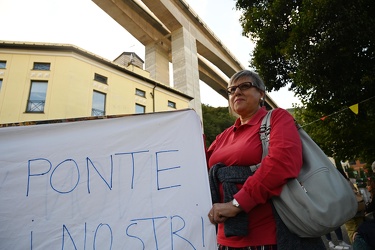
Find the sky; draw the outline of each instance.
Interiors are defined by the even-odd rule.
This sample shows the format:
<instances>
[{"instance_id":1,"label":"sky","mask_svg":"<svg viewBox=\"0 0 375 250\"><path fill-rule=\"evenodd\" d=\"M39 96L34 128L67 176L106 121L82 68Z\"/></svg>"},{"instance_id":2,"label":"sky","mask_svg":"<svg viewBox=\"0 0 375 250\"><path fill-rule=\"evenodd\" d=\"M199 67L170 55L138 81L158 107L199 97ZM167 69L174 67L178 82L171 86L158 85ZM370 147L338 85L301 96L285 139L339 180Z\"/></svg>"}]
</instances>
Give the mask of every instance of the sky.
<instances>
[{"instance_id":1,"label":"sky","mask_svg":"<svg viewBox=\"0 0 375 250\"><path fill-rule=\"evenodd\" d=\"M72 44L109 60L113 60L123 52L134 52L143 59L145 54L144 46L140 43L121 26L94 3L90 0L0 0L0 14L3 24L0 30L0 40ZM239 61L244 66L249 69L250 55L255 45L249 39L241 35L242 29L239 22L240 13L235 10L235 0L185 0L189 5ZM201 82L201 102L214 107L223 107L228 106L228 101L205 84ZM284 88L279 91L268 93L275 102L282 108L291 108L293 103L300 103L291 91Z\"/></svg>"}]
</instances>

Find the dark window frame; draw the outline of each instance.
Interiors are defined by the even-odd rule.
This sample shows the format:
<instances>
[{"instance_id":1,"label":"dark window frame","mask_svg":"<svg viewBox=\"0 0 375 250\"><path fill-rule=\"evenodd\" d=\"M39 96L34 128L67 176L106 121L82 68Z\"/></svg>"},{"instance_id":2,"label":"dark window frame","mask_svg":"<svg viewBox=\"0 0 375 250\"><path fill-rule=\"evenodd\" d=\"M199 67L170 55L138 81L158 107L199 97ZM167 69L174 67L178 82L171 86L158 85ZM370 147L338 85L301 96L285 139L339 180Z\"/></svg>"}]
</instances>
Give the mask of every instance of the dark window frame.
<instances>
[{"instance_id":1,"label":"dark window frame","mask_svg":"<svg viewBox=\"0 0 375 250\"><path fill-rule=\"evenodd\" d=\"M146 98L146 91L136 88L135 91L135 95Z\"/></svg>"},{"instance_id":2,"label":"dark window frame","mask_svg":"<svg viewBox=\"0 0 375 250\"><path fill-rule=\"evenodd\" d=\"M0 60L0 69L6 69L6 67L7 61L5 60Z\"/></svg>"},{"instance_id":3,"label":"dark window frame","mask_svg":"<svg viewBox=\"0 0 375 250\"><path fill-rule=\"evenodd\" d=\"M49 71L51 66L51 63L43 62L34 62L33 66L33 70Z\"/></svg>"},{"instance_id":4,"label":"dark window frame","mask_svg":"<svg viewBox=\"0 0 375 250\"><path fill-rule=\"evenodd\" d=\"M135 103L135 113L138 114L142 114L146 113L146 106L138 103ZM137 111L137 107L139 107L143 108L143 112L139 112Z\"/></svg>"},{"instance_id":5,"label":"dark window frame","mask_svg":"<svg viewBox=\"0 0 375 250\"><path fill-rule=\"evenodd\" d=\"M45 106L47 94L48 86L48 81L32 80L31 80L29 92L29 95L27 100L26 111L24 112L29 113L44 113ZM46 84L46 88L44 94L44 99L33 100L31 99L33 84L36 83L44 83Z\"/></svg>"},{"instance_id":6,"label":"dark window frame","mask_svg":"<svg viewBox=\"0 0 375 250\"><path fill-rule=\"evenodd\" d=\"M93 90L93 100L94 98L95 93L96 93L100 94L104 96L104 101L103 106L104 110L102 110L95 108L92 106L91 112L91 116L105 116L106 114L106 106L107 94L99 91ZM92 105L94 104L93 102Z\"/></svg>"},{"instance_id":7,"label":"dark window frame","mask_svg":"<svg viewBox=\"0 0 375 250\"><path fill-rule=\"evenodd\" d=\"M106 84L108 84L108 77L102 75L97 73L94 73L94 80L101 83Z\"/></svg>"},{"instance_id":8,"label":"dark window frame","mask_svg":"<svg viewBox=\"0 0 375 250\"><path fill-rule=\"evenodd\" d=\"M172 101L168 100L168 105L167 103L168 107L176 109L176 103Z\"/></svg>"}]
</instances>

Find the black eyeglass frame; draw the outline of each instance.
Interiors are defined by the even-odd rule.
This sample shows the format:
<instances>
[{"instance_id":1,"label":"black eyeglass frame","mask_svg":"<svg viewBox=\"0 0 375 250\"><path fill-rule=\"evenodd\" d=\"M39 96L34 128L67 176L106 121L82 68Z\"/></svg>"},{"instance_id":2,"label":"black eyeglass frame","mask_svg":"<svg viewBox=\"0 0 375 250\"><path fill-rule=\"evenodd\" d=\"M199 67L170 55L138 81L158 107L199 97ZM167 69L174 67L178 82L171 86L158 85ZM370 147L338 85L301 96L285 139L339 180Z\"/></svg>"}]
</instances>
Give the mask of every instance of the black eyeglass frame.
<instances>
[{"instance_id":1,"label":"black eyeglass frame","mask_svg":"<svg viewBox=\"0 0 375 250\"><path fill-rule=\"evenodd\" d=\"M237 88L239 88L241 92L242 91L249 89L252 87L256 87L257 89L257 87L254 83L250 82L244 82L236 86L232 86L227 88L227 92L229 95L233 95L235 92Z\"/></svg>"}]
</instances>

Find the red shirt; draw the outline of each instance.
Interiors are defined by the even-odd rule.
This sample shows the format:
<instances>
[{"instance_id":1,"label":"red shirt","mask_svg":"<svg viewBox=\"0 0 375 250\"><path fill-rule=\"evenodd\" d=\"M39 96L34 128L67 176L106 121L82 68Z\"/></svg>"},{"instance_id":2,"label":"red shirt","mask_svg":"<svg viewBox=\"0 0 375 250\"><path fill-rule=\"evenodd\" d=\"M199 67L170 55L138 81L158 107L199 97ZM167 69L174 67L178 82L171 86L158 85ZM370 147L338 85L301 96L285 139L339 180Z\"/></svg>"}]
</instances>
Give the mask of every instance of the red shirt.
<instances>
[{"instance_id":1,"label":"red shirt","mask_svg":"<svg viewBox=\"0 0 375 250\"><path fill-rule=\"evenodd\" d=\"M254 246L276 244L276 226L269 200L272 196L276 196L280 194L283 186L289 178L293 178L297 177L302 165L302 147L298 132L293 118L286 110L278 108L274 110L271 116L271 127L269 149L268 154L263 160L260 167L253 176L249 177L243 185L238 185L239 190L234 197L239 203L242 209L248 213L249 221L249 234L244 237L240 237L236 236L227 238L224 234L224 223L219 224L217 239L219 244L232 247L239 247ZM246 124L241 125L239 118L236 120L235 124L218 135L207 151L208 165L212 166L217 163L221 162L228 166L247 166L254 165L260 162L262 157L262 147L259 135L259 129L263 118L267 112L265 108L261 108ZM223 197L221 188L220 192Z\"/></svg>"}]
</instances>

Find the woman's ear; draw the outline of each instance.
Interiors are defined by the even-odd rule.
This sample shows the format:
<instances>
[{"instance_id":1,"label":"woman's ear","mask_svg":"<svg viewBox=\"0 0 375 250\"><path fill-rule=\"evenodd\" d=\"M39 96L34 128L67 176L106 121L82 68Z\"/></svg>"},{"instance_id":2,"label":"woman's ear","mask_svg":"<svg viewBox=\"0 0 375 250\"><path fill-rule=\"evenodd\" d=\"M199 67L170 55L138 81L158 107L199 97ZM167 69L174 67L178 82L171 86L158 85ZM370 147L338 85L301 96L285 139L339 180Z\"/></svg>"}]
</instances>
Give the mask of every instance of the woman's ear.
<instances>
[{"instance_id":1,"label":"woman's ear","mask_svg":"<svg viewBox=\"0 0 375 250\"><path fill-rule=\"evenodd\" d=\"M265 104L265 92L261 91L260 92L261 97L260 100L260 106L264 106Z\"/></svg>"}]
</instances>

